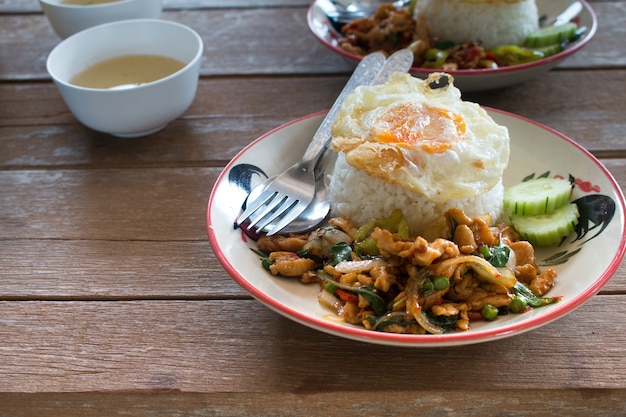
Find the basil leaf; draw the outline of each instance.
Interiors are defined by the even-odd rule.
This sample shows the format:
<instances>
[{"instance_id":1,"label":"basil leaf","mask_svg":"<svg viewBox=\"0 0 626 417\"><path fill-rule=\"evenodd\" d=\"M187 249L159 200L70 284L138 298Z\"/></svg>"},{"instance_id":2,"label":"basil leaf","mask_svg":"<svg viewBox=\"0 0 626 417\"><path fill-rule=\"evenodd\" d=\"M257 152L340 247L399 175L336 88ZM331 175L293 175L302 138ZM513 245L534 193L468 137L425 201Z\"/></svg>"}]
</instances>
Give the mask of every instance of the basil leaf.
<instances>
[{"instance_id":1,"label":"basil leaf","mask_svg":"<svg viewBox=\"0 0 626 417\"><path fill-rule=\"evenodd\" d=\"M387 312L384 300L376 293L376 289L371 286L362 286L360 287L356 287L355 291L364 298L369 303L373 310L375 315L381 316Z\"/></svg>"},{"instance_id":2,"label":"basil leaf","mask_svg":"<svg viewBox=\"0 0 626 417\"><path fill-rule=\"evenodd\" d=\"M506 245L500 243L499 245L492 247L490 251L491 253L491 257L489 261L494 267L501 268L506 266L508 262L510 257L510 253L511 249Z\"/></svg>"},{"instance_id":3,"label":"basil leaf","mask_svg":"<svg viewBox=\"0 0 626 417\"><path fill-rule=\"evenodd\" d=\"M332 266L336 266L339 262L344 261L350 261L352 258L352 249L350 245L345 242L338 242L331 246L330 250L331 258L332 256L331 263Z\"/></svg>"}]
</instances>

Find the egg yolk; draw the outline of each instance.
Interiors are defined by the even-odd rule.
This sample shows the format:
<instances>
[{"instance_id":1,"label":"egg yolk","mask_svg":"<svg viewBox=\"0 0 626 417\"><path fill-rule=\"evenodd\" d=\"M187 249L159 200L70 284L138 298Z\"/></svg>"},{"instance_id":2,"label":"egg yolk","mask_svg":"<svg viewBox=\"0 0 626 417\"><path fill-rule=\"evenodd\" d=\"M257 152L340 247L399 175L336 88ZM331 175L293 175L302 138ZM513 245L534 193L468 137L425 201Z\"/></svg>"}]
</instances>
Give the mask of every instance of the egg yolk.
<instances>
[{"instance_id":1,"label":"egg yolk","mask_svg":"<svg viewBox=\"0 0 626 417\"><path fill-rule=\"evenodd\" d=\"M374 135L376 141L383 143L393 143L406 148L414 148L419 146L422 150L430 154L442 153L451 148L455 142L462 140L465 135L467 128L463 118L460 114L445 109L433 107L422 103L402 103L383 112L373 125L375 130Z\"/></svg>"}]
</instances>

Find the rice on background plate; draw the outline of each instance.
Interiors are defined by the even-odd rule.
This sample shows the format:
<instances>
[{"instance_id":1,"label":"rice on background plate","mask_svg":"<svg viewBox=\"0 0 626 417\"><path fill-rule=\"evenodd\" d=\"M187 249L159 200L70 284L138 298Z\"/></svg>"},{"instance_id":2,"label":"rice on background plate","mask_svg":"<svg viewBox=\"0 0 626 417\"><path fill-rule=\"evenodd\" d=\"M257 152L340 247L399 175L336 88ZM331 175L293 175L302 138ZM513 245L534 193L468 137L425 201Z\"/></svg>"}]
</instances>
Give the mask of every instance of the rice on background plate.
<instances>
[{"instance_id":1,"label":"rice on background plate","mask_svg":"<svg viewBox=\"0 0 626 417\"><path fill-rule=\"evenodd\" d=\"M416 16L423 15L429 27L431 34L441 39L449 40L461 43L479 39L486 50L496 46L513 44L521 45L529 34L538 29L539 16L535 0L419 0L416 4L415 12Z\"/></svg>"}]
</instances>

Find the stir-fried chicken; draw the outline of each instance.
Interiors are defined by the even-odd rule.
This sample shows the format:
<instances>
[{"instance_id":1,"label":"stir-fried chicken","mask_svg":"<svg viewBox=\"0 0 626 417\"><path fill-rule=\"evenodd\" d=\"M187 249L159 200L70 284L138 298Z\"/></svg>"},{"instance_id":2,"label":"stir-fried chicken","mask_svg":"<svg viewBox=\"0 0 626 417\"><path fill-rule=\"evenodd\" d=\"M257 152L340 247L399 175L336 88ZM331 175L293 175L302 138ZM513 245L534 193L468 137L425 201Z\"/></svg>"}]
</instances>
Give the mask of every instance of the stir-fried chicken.
<instances>
[{"instance_id":1,"label":"stir-fried chicken","mask_svg":"<svg viewBox=\"0 0 626 417\"><path fill-rule=\"evenodd\" d=\"M406 333L440 333L452 329L462 331L470 329L470 317L475 320L485 306L506 310L518 293L516 285L524 285L539 297L545 295L555 283L556 273L553 269L540 270L537 266L533 247L528 242L520 241L516 233L506 225L492 226L490 216L468 217L462 210L453 209L446 212L449 236L428 241L422 237L410 238L393 229L369 225L366 231L345 218L332 218L328 226L305 235L274 236L260 238L258 249L268 252L268 269L272 274L288 277L299 277L302 283L323 283L321 302L331 307L348 323L361 325L368 329ZM493 247L508 248L505 264L493 266L485 257Z\"/></svg>"}]
</instances>

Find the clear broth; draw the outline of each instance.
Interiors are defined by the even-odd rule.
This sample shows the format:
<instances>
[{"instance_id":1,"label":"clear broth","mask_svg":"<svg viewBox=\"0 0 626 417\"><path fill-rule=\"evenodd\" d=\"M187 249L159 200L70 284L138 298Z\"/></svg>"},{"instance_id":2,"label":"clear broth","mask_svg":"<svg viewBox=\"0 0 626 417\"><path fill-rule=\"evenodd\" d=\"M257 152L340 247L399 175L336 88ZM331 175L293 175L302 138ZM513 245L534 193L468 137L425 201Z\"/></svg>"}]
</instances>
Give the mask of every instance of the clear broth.
<instances>
[{"instance_id":1,"label":"clear broth","mask_svg":"<svg viewBox=\"0 0 626 417\"><path fill-rule=\"evenodd\" d=\"M81 87L105 89L123 85L143 84L155 81L168 76L178 71L184 67L185 63L169 57L158 55L141 55L130 55L112 58L97 63L76 74L70 81L70 83Z\"/></svg>"}]
</instances>

